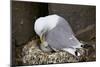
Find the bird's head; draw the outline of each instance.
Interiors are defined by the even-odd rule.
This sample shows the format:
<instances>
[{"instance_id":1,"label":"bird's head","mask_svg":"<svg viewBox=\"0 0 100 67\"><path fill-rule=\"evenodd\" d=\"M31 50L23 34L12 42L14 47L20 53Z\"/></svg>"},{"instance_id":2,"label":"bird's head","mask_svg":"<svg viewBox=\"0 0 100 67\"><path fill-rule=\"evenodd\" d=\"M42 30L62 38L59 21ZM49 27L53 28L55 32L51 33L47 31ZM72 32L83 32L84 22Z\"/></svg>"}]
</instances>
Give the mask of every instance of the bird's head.
<instances>
[{"instance_id":1,"label":"bird's head","mask_svg":"<svg viewBox=\"0 0 100 67\"><path fill-rule=\"evenodd\" d=\"M35 22L35 23L34 29L36 33L40 38L42 44L45 40L46 42L45 37L47 32L53 29L56 25L58 21L59 17L58 15L54 14L55 15L51 15L43 17L38 18Z\"/></svg>"},{"instance_id":2,"label":"bird's head","mask_svg":"<svg viewBox=\"0 0 100 67\"><path fill-rule=\"evenodd\" d=\"M46 25L47 25L43 17L38 18L35 22L35 24L34 29L36 33L40 38L41 43L43 44L45 41L45 36L48 29Z\"/></svg>"}]
</instances>

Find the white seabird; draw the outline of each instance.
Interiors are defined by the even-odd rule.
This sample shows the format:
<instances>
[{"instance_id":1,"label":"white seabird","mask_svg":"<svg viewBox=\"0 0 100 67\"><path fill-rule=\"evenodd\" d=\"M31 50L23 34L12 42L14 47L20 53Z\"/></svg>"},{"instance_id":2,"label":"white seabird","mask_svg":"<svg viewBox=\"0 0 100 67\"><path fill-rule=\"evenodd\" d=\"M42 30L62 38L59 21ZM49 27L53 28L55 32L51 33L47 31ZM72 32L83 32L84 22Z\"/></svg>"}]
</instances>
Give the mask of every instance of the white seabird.
<instances>
[{"instance_id":1,"label":"white seabird","mask_svg":"<svg viewBox=\"0 0 100 67\"><path fill-rule=\"evenodd\" d=\"M62 17L55 14L51 15L50 15L43 17L38 18L35 22L34 31L35 29L36 34L40 37L41 43L41 45L40 46L43 51L48 52L53 50L55 51L59 50L63 50L68 52L72 54L72 55L76 55L75 53L77 48L81 48L81 44L77 38L75 37L73 32L68 22L63 18ZM79 52L78 55L80 55Z\"/></svg>"}]
</instances>

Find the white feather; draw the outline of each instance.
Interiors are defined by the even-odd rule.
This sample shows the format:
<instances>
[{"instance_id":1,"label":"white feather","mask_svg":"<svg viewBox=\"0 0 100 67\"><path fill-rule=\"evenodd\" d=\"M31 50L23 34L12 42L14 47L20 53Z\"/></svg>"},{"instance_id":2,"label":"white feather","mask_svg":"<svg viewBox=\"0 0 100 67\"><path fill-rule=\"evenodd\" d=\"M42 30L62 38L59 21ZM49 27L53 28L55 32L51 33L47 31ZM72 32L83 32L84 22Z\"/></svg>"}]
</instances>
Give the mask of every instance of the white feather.
<instances>
[{"instance_id":1,"label":"white feather","mask_svg":"<svg viewBox=\"0 0 100 67\"><path fill-rule=\"evenodd\" d=\"M36 33L40 36L40 35L44 29L46 29L50 30L54 28L57 24L59 19L59 16L55 14L53 15L51 15L43 17L38 18L35 23L34 29Z\"/></svg>"}]
</instances>

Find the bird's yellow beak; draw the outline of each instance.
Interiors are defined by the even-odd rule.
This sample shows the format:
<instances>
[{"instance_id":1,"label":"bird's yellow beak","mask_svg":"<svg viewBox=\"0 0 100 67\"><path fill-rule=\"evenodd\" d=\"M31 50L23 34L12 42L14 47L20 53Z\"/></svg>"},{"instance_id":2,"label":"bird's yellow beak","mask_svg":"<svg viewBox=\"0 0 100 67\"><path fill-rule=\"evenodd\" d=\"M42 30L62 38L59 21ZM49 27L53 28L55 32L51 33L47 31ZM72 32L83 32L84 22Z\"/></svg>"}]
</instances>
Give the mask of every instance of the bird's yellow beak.
<instances>
[{"instance_id":1,"label":"bird's yellow beak","mask_svg":"<svg viewBox=\"0 0 100 67\"><path fill-rule=\"evenodd\" d=\"M45 28L44 30L40 35L40 39L41 43L44 43L46 39L45 40L46 36L45 35L47 30Z\"/></svg>"},{"instance_id":2,"label":"bird's yellow beak","mask_svg":"<svg viewBox=\"0 0 100 67\"><path fill-rule=\"evenodd\" d=\"M45 38L42 33L40 36L40 40L42 44L45 40Z\"/></svg>"}]
</instances>

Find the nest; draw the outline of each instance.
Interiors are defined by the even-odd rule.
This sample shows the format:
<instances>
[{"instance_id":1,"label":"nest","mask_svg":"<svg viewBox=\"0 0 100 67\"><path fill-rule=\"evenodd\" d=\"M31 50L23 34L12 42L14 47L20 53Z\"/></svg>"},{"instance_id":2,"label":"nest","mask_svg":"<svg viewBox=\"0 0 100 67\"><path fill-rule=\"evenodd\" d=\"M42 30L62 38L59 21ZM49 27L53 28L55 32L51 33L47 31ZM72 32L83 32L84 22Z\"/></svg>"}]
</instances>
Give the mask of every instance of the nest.
<instances>
[{"instance_id":1,"label":"nest","mask_svg":"<svg viewBox=\"0 0 100 67\"><path fill-rule=\"evenodd\" d=\"M18 48L17 50L18 56L17 56L15 61L16 63L14 64L19 65L31 65L46 64L54 64L58 63L56 64L61 63L71 63L82 62L91 61L95 61L96 56L95 55L95 47L88 46L86 46L84 47L84 51L85 51L83 55L79 57L76 57L67 52L62 51L54 52L46 53L39 49L37 42L37 40L33 40L31 41L26 44L21 48L20 49ZM92 43L93 46L96 45Z\"/></svg>"}]
</instances>

